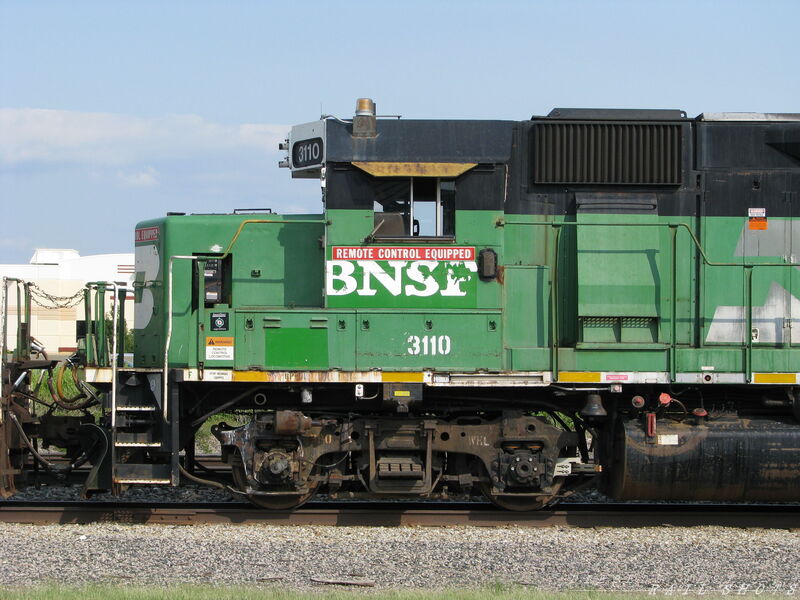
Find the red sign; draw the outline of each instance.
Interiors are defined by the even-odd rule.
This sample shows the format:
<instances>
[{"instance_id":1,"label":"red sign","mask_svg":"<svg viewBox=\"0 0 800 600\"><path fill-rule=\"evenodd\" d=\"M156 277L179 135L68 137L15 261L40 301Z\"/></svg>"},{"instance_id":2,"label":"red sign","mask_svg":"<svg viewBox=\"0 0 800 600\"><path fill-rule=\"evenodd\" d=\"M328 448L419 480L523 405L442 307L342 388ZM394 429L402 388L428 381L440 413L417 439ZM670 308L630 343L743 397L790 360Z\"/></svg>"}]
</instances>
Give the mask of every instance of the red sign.
<instances>
[{"instance_id":1,"label":"red sign","mask_svg":"<svg viewBox=\"0 0 800 600\"><path fill-rule=\"evenodd\" d=\"M367 247L357 247L335 246L332 250L332 260L358 260L381 261L395 260L418 261L475 261L475 247L377 247L373 246Z\"/></svg>"},{"instance_id":2,"label":"red sign","mask_svg":"<svg viewBox=\"0 0 800 600\"><path fill-rule=\"evenodd\" d=\"M144 242L148 242L157 241L159 237L159 227L147 227L149 228L135 229L135 243Z\"/></svg>"}]
</instances>

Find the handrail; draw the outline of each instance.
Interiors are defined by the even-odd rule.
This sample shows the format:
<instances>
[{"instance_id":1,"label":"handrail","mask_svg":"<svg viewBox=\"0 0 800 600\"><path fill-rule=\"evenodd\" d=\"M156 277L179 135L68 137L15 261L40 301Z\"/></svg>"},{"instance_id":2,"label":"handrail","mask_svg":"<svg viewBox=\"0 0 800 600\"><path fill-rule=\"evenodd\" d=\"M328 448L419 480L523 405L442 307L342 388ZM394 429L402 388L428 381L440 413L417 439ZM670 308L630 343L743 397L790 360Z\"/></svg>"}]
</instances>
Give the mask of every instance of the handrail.
<instances>
[{"instance_id":1,"label":"handrail","mask_svg":"<svg viewBox=\"0 0 800 600\"><path fill-rule=\"evenodd\" d=\"M550 326L551 334L551 368L556 380L558 379L558 363L559 359L558 354L559 347L558 308L557 288L558 284L558 252L561 229L559 227L555 232L554 240L553 267L551 277L551 288L550 292L551 300L551 322Z\"/></svg>"},{"instance_id":2,"label":"handrail","mask_svg":"<svg viewBox=\"0 0 800 600\"><path fill-rule=\"evenodd\" d=\"M205 282L204 275L208 259L201 256L192 264L197 274L196 281L197 288L194 292L198 298L195 324L195 328L197 336L194 352L194 362L190 354L187 357L189 365L192 366L192 362L198 368L201 380L203 376L203 369L205 360L201 352L204 347L205 337L204 322L205 324Z\"/></svg>"},{"instance_id":3,"label":"handrail","mask_svg":"<svg viewBox=\"0 0 800 600\"><path fill-rule=\"evenodd\" d=\"M503 219L497 219L496 226L517 225L525 225L548 226L557 229L554 237L553 264L551 272L551 368L557 381L558 375L558 270L558 244L562 226L624 227L667 227L671 230L670 275L670 302L671 306L669 359L670 369L670 380L675 382L677 369L676 360L677 338L677 233L679 228L684 228L689 235L704 264L708 266L727 266L744 268L746 275L746 329L744 333L746 382L750 382L752 378L752 276L754 267L800 267L800 263L790 262L775 263L771 262L744 263L710 261L698 239L688 224L680 222L676 223L580 223L576 221L555 222L551 221L517 221L509 222Z\"/></svg>"},{"instance_id":4,"label":"handrail","mask_svg":"<svg viewBox=\"0 0 800 600\"><path fill-rule=\"evenodd\" d=\"M24 297L24 321L26 324L25 334L18 328L19 345L24 349L25 352L24 359L30 359L31 343L32 312L30 287L31 283L27 281L23 283Z\"/></svg>"},{"instance_id":5,"label":"handrail","mask_svg":"<svg viewBox=\"0 0 800 600\"><path fill-rule=\"evenodd\" d=\"M85 286L83 291L84 297L84 311L86 363L90 365L94 364L95 359L94 336L93 323L91 317L91 290Z\"/></svg>"},{"instance_id":6,"label":"handrail","mask_svg":"<svg viewBox=\"0 0 800 600\"><path fill-rule=\"evenodd\" d=\"M0 345L0 354L1 352L0 361L4 367L0 371L2 372L7 361L7 356L8 346L7 342L8 328L8 287L11 282L16 283L15 287L17 299L17 336L16 347L14 351L14 356L15 360L20 359L21 334L22 312L20 290L20 284L27 290L24 286L28 283L25 280L13 277L3 277L2 296L2 337L2 342Z\"/></svg>"},{"instance_id":7,"label":"handrail","mask_svg":"<svg viewBox=\"0 0 800 600\"><path fill-rule=\"evenodd\" d=\"M2 337L0 343L0 393L1 395L5 379L6 349L6 335L7 297L7 286L6 279L4 276L2 289L0 297L0 334ZM2 410L0 410L0 424L2 421Z\"/></svg>"},{"instance_id":8,"label":"handrail","mask_svg":"<svg viewBox=\"0 0 800 600\"><path fill-rule=\"evenodd\" d=\"M8 346L7 342L8 328L8 288L10 282L16 282L17 296L19 296L19 283L24 283L22 280L11 277L3 277L2 296L2 317L0 320L0 325L2 325L2 342L0 345L0 387L5 381L5 366L7 363L7 354ZM17 326L19 331L19 323L20 313L18 307L17 314L18 321Z\"/></svg>"},{"instance_id":9,"label":"handrail","mask_svg":"<svg viewBox=\"0 0 800 600\"><path fill-rule=\"evenodd\" d=\"M167 400L168 388L168 370L169 352L172 334L172 324L173 302L172 296L173 274L173 266L174 260L186 260L195 261L202 257L189 255L174 255L169 257L168 264L168 270L166 294L167 296L167 330L164 348L162 383L162 414L166 423L168 419L168 404ZM201 297L200 302L203 301Z\"/></svg>"},{"instance_id":10,"label":"handrail","mask_svg":"<svg viewBox=\"0 0 800 600\"><path fill-rule=\"evenodd\" d=\"M1 308L2 314L0 320L0 325L2 329L2 343L0 343L0 354L1 352L0 361L3 367L6 363L7 341L7 328L8 306L8 285L11 281L17 282L21 281L15 278L3 277Z\"/></svg>"},{"instance_id":11,"label":"handrail","mask_svg":"<svg viewBox=\"0 0 800 600\"><path fill-rule=\"evenodd\" d=\"M549 226L555 228L559 228L563 226L601 226L605 227L612 226L643 227L680 227L685 229L690 236L705 263L710 266L730 266L741 267L772 266L790 267L791 266L800 267L800 263L748 263L718 262L709 260L701 244L688 224L680 222L675 223L582 223L569 221L565 222L539 221L533 222L529 221L509 222L503 219L498 219L497 226L516 225L526 225Z\"/></svg>"},{"instance_id":12,"label":"handrail","mask_svg":"<svg viewBox=\"0 0 800 600\"><path fill-rule=\"evenodd\" d=\"M323 219L295 219L291 220L273 219L248 219L241 222L234 235L223 254L218 258L222 259L226 258L230 253L238 238L246 225L253 224L268 224L272 223L287 224L327 224L328 222ZM218 257L209 257L213 259Z\"/></svg>"},{"instance_id":13,"label":"handrail","mask_svg":"<svg viewBox=\"0 0 800 600\"><path fill-rule=\"evenodd\" d=\"M111 427L112 431L116 428L117 378L117 371L119 364L119 345L120 341L125 342L118 339L119 327L119 320L120 292L126 293L131 289L126 286L118 284L115 282L89 282L84 286L87 291L94 289L97 295L103 295L103 300L102 305L104 305L104 296L107 290L113 290L112 319L112 348L110 358L112 374L111 389ZM105 323L105 315L103 312L100 317ZM121 303L124 305L124 296Z\"/></svg>"},{"instance_id":14,"label":"handrail","mask_svg":"<svg viewBox=\"0 0 800 600\"><path fill-rule=\"evenodd\" d=\"M89 281L84 286L84 298L87 327L87 337L86 341L87 353L87 364L92 364L90 354L98 366L103 367L108 366L107 345L107 337L105 317L105 293L113 289L115 302L117 291L120 287L117 283L104 281ZM112 355L116 349L116 344L112 335ZM92 291L96 292L92 300Z\"/></svg>"}]
</instances>

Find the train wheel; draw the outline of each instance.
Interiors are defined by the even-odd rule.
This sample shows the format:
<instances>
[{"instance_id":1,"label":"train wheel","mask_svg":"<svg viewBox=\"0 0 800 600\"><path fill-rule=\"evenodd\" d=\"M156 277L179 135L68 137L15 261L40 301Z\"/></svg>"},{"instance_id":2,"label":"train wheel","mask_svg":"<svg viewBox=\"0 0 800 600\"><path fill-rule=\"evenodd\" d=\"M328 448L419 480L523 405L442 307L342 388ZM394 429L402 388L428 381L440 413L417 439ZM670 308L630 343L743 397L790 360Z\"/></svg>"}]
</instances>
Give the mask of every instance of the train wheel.
<instances>
[{"instance_id":1,"label":"train wheel","mask_svg":"<svg viewBox=\"0 0 800 600\"><path fill-rule=\"evenodd\" d=\"M319 485L317 482L310 491L304 494L288 494L285 496L264 496L251 494L247 496L248 500L255 505L265 509L278 511L285 510L292 510L301 506L315 495ZM232 465L232 472L233 480L236 488L243 491L248 488L248 482L243 465Z\"/></svg>"}]
</instances>

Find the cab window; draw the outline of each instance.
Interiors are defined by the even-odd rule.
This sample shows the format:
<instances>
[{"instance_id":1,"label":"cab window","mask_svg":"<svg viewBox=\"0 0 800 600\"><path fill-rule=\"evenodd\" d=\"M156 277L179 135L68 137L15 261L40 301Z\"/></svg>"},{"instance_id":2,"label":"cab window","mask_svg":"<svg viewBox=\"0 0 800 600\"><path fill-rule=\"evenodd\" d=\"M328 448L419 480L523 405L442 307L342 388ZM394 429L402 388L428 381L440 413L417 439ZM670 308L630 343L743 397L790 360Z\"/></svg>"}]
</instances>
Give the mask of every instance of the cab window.
<instances>
[{"instance_id":1,"label":"cab window","mask_svg":"<svg viewBox=\"0 0 800 600\"><path fill-rule=\"evenodd\" d=\"M412 177L410 178L387 178L376 181L374 206L375 216L373 238L402 237L453 237L455 233L455 180L425 177Z\"/></svg>"}]
</instances>

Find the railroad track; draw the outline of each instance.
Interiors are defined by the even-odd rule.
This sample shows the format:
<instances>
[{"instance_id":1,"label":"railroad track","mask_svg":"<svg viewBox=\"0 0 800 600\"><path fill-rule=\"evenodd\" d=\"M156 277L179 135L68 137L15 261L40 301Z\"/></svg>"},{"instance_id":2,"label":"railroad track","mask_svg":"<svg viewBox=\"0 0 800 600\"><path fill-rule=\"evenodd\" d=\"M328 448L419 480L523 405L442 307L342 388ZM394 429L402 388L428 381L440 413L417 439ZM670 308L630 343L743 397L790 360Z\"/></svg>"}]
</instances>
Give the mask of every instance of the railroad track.
<instances>
[{"instance_id":1,"label":"railroad track","mask_svg":"<svg viewBox=\"0 0 800 600\"><path fill-rule=\"evenodd\" d=\"M413 526L550 527L579 527L718 526L751 528L800 529L800 506L763 505L747 507L729 505L563 504L556 508L527 513L500 511L481 503L435 503L323 502L310 503L294 511L267 511L242 503L176 505L160 504L55 502L41 503L7 501L0 503L0 522L36 524L82 524L108 522L135 524L234 524L360 526Z\"/></svg>"}]
</instances>

